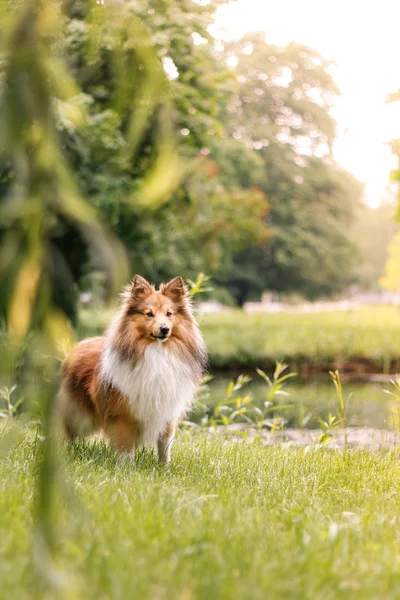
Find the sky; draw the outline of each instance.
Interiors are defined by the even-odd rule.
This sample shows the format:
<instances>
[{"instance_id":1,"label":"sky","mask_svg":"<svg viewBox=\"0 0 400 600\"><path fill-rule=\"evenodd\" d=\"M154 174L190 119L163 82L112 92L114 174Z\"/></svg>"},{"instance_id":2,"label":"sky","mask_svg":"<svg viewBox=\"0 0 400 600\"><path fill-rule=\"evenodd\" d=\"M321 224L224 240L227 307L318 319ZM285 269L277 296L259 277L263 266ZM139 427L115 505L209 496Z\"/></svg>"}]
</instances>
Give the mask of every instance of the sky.
<instances>
[{"instance_id":1,"label":"sky","mask_svg":"<svg viewBox=\"0 0 400 600\"><path fill-rule=\"evenodd\" d=\"M334 147L335 159L365 184L365 200L373 207L388 196L389 171L397 165L385 142L400 136L400 103L386 104L388 93L400 90L400 0L237 0L220 8L217 15L217 26L224 29L228 38L240 37L246 31L265 30L267 42L283 45L293 41L315 48L322 55L336 64L333 73L341 94L332 112L338 123L338 137Z\"/></svg>"}]
</instances>

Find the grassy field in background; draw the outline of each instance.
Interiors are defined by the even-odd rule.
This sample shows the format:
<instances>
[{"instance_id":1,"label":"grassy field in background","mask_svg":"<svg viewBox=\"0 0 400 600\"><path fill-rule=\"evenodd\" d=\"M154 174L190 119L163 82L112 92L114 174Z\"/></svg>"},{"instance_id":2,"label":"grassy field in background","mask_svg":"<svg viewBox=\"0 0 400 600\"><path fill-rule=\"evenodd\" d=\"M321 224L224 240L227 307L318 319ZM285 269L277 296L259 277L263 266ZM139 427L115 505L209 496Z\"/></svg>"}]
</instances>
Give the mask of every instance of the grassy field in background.
<instances>
[{"instance_id":1,"label":"grassy field in background","mask_svg":"<svg viewBox=\"0 0 400 600\"><path fill-rule=\"evenodd\" d=\"M115 455L101 442L73 445L68 454L57 512L60 525L58 565L68 574L69 587L62 597L90 600L137 598L148 600L231 598L261 600L267 598L320 599L396 599L400 597L400 467L397 454L350 451L341 452L318 447L295 448L267 447L245 443L224 445L221 441L185 434L177 440L170 468L159 467L151 454L142 455L135 465L118 462ZM0 598L48 598L32 563L32 542L37 454L41 443L31 427L10 421L0 432Z\"/></svg>"},{"instance_id":2,"label":"grassy field in background","mask_svg":"<svg viewBox=\"0 0 400 600\"><path fill-rule=\"evenodd\" d=\"M298 367L305 363L325 367L340 366L340 362L357 361L364 361L380 370L388 370L391 363L393 369L398 361L400 368L400 310L395 307L375 307L343 311L306 314L287 313L279 314L247 314L237 310L218 314L199 316L199 322L209 350L212 368L231 369L243 367L268 367L274 364L276 360L284 360ZM80 337L102 333L109 321L113 312L82 311L80 331Z\"/></svg>"}]
</instances>

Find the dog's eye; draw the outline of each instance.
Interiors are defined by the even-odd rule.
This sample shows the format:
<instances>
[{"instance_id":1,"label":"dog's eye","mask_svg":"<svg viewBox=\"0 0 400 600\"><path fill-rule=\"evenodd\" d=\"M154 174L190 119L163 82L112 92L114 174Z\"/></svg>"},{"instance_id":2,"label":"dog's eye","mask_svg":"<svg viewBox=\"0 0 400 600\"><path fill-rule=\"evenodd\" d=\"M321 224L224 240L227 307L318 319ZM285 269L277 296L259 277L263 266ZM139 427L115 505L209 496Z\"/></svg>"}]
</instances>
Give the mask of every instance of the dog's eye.
<instances>
[{"instance_id":1,"label":"dog's eye","mask_svg":"<svg viewBox=\"0 0 400 600\"><path fill-rule=\"evenodd\" d=\"M166 314L167 317L171 317L172 315L172 314L169 310Z\"/></svg>"},{"instance_id":2,"label":"dog's eye","mask_svg":"<svg viewBox=\"0 0 400 600\"><path fill-rule=\"evenodd\" d=\"M147 313L147 315L149 318L153 318L154 316L155 315L151 312Z\"/></svg>"}]
</instances>

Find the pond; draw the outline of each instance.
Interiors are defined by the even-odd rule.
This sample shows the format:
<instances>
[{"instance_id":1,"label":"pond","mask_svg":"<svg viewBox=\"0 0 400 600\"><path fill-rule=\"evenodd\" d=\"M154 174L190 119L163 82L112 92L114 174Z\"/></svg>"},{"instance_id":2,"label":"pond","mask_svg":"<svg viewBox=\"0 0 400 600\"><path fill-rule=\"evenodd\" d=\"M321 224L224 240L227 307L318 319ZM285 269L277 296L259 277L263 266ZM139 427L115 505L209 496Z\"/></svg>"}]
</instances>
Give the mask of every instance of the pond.
<instances>
[{"instance_id":1,"label":"pond","mask_svg":"<svg viewBox=\"0 0 400 600\"><path fill-rule=\"evenodd\" d=\"M273 404L286 405L291 407L271 411L267 417L279 416L285 419L287 427L299 427L313 429L320 427L319 418L326 420L330 411L335 416L338 402L335 387L329 375L304 382L300 382L293 379L287 381L284 389L288 392L288 396L277 396ZM349 399L348 404L348 425L353 427L392 428L394 423L399 423L400 402L382 390L394 388L389 381L383 382L372 381L368 382L343 381L342 385L345 399ZM243 386L235 395L240 396L251 395L256 406L262 408L266 400L268 389L267 385L256 373L251 381ZM226 390L229 383L234 378L215 376L208 385L205 401L208 407L214 406L225 398ZM190 420L197 422L201 419L201 411L195 409Z\"/></svg>"}]
</instances>

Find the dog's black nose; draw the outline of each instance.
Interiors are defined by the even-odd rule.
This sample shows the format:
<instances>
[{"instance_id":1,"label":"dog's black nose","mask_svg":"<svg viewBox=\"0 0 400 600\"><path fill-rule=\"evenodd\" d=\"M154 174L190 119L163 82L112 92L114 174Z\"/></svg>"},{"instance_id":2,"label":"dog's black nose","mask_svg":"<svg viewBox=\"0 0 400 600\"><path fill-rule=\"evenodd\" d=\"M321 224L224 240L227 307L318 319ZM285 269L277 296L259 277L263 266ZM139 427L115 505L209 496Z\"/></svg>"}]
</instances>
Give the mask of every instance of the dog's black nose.
<instances>
[{"instance_id":1,"label":"dog's black nose","mask_svg":"<svg viewBox=\"0 0 400 600\"><path fill-rule=\"evenodd\" d=\"M164 325L163 324L160 328L160 331L161 335L165 336L169 333L170 329L168 326Z\"/></svg>"}]
</instances>

